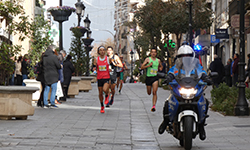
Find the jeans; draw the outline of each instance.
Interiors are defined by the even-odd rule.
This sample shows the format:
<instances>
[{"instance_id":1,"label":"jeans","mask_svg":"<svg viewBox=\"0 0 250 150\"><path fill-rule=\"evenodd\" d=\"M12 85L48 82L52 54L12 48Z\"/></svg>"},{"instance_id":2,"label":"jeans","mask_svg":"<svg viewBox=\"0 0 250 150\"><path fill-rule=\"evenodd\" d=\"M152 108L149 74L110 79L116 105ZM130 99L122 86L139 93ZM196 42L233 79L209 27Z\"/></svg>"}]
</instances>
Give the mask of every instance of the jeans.
<instances>
[{"instance_id":1,"label":"jeans","mask_svg":"<svg viewBox=\"0 0 250 150\"><path fill-rule=\"evenodd\" d=\"M54 82L51 86L51 90L52 88L51 92L50 101L51 105L55 105L55 97L57 89L57 81L55 84ZM50 86L49 85L45 85L44 94L44 100L43 98L44 102L44 105L48 105L48 95L50 90Z\"/></svg>"},{"instance_id":2,"label":"jeans","mask_svg":"<svg viewBox=\"0 0 250 150\"><path fill-rule=\"evenodd\" d=\"M23 74L22 77L23 81L25 79L29 79L28 78L27 74ZM23 82L22 81L22 86L26 86L27 85Z\"/></svg>"}]
</instances>

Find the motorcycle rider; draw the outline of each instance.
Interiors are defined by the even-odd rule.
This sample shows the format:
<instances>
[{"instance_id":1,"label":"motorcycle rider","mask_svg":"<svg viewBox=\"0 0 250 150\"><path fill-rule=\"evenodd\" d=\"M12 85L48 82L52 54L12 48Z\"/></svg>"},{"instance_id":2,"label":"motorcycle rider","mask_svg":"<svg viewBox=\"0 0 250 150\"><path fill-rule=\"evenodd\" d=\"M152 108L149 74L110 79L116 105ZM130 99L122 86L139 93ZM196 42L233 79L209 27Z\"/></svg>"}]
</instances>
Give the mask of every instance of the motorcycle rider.
<instances>
[{"instance_id":1,"label":"motorcycle rider","mask_svg":"<svg viewBox=\"0 0 250 150\"><path fill-rule=\"evenodd\" d=\"M163 134L167 127L167 126L171 125L168 123L170 122L169 118L168 109L168 100L166 100L164 105L163 112L163 121L159 127L158 132L159 134ZM193 49L188 45L183 45L178 49L177 58L188 57L193 57L195 53ZM163 83L167 83L167 84L173 80L178 73L178 70L176 66L175 65L169 70L168 74L163 82ZM209 85L213 84L212 83L212 80L208 77L202 66L199 64L197 71L201 73L201 79ZM201 140L205 140L206 136L205 129L204 130L205 121L204 119L204 122L199 125L199 136ZM208 107L208 103L209 105L207 98L206 100L207 106L205 114L206 113L207 115Z\"/></svg>"}]
</instances>

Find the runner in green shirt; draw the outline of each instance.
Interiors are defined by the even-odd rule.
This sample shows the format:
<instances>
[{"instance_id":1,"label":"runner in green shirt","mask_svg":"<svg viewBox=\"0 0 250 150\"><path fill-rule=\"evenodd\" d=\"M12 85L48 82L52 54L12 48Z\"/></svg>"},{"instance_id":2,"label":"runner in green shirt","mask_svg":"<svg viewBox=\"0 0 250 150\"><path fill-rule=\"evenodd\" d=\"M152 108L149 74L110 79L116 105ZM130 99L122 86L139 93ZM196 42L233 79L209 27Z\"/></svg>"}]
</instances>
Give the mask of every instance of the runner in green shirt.
<instances>
[{"instance_id":1,"label":"runner in green shirt","mask_svg":"<svg viewBox=\"0 0 250 150\"><path fill-rule=\"evenodd\" d=\"M162 70L163 68L162 64L159 59L156 58L157 52L156 48L152 48L150 52L150 54L151 56L145 59L144 63L142 64L141 69L147 69L147 73L146 82L147 91L148 95L151 95L152 90L153 92L153 97L152 101L153 105L151 110L153 113L156 109L155 106L157 101L157 97L158 83L158 79L157 74L158 70Z\"/></svg>"}]
</instances>

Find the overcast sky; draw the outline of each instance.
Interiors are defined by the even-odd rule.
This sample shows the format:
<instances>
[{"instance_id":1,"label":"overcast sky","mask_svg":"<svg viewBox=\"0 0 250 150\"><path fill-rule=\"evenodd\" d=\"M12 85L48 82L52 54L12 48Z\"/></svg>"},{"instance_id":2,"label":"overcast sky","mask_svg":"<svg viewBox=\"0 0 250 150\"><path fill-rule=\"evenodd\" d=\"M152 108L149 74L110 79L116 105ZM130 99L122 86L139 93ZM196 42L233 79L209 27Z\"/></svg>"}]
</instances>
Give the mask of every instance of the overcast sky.
<instances>
[{"instance_id":1,"label":"overcast sky","mask_svg":"<svg viewBox=\"0 0 250 150\"><path fill-rule=\"evenodd\" d=\"M109 31L114 34L114 4L115 0L81 0L84 4L86 8L85 9L85 14L81 21L81 26L84 26L83 20L84 20L88 13L89 17L90 21L91 21L90 28L92 32L92 37L95 41L91 44L94 45L95 43L100 44L102 40L103 41L104 41L109 38L113 38L112 34L108 32ZM75 26L77 26L78 21L76 13L72 13L68 21L63 22L63 46L66 51L69 52L70 45L72 36L71 34L70 27ZM59 0L47 0L46 3L46 7L48 8L51 6L59 6ZM74 7L77 0L62 0L62 5ZM58 26L58 23L55 21L54 23ZM102 31L103 30L109 30L107 31Z\"/></svg>"}]
</instances>

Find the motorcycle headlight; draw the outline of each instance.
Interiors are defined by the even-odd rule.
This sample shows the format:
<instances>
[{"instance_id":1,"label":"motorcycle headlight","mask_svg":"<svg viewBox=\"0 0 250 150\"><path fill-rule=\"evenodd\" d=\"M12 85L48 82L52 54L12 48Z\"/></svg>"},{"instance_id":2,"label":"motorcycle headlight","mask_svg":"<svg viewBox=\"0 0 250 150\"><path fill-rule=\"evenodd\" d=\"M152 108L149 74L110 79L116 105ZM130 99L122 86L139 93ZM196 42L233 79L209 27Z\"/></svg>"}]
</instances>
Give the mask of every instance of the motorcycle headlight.
<instances>
[{"instance_id":1,"label":"motorcycle headlight","mask_svg":"<svg viewBox=\"0 0 250 150\"><path fill-rule=\"evenodd\" d=\"M181 93L182 98L186 99L190 99L194 98L194 97L196 94L198 90L193 88L187 88L189 89L185 88L180 88L179 91L180 95Z\"/></svg>"}]
</instances>

